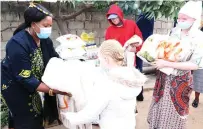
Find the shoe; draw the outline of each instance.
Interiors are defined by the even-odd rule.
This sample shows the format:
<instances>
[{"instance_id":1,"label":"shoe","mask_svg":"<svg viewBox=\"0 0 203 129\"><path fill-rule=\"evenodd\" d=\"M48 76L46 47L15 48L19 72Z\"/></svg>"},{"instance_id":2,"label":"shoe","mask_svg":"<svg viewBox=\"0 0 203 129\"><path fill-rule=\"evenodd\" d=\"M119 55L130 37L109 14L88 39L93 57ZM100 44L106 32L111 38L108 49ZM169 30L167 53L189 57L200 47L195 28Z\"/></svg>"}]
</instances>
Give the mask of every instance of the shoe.
<instances>
[{"instance_id":1,"label":"shoe","mask_svg":"<svg viewBox=\"0 0 203 129\"><path fill-rule=\"evenodd\" d=\"M139 95L138 97L137 95L137 101L144 101L144 99L143 95Z\"/></svg>"},{"instance_id":2,"label":"shoe","mask_svg":"<svg viewBox=\"0 0 203 129\"><path fill-rule=\"evenodd\" d=\"M198 107L199 102L195 99L192 104L193 107L196 108Z\"/></svg>"},{"instance_id":3,"label":"shoe","mask_svg":"<svg viewBox=\"0 0 203 129\"><path fill-rule=\"evenodd\" d=\"M137 97L137 101L143 101L144 99L143 92L143 88L142 86L142 91L140 93Z\"/></svg>"}]
</instances>

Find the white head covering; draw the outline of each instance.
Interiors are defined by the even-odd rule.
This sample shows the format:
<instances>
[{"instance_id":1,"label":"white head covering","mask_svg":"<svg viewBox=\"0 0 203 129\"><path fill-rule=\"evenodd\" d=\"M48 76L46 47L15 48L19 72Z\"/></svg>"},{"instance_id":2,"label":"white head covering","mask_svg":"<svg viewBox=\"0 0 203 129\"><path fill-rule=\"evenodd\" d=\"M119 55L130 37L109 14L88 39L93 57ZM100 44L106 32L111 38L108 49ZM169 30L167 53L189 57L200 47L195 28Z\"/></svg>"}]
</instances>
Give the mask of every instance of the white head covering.
<instances>
[{"instance_id":1,"label":"white head covering","mask_svg":"<svg viewBox=\"0 0 203 129\"><path fill-rule=\"evenodd\" d=\"M189 1L180 9L179 13L182 13L195 19L200 19L201 18L202 10L202 1Z\"/></svg>"},{"instance_id":2,"label":"white head covering","mask_svg":"<svg viewBox=\"0 0 203 129\"><path fill-rule=\"evenodd\" d=\"M196 19L196 20L192 26L190 32L194 32L193 31L198 29L199 28L201 24L200 25L201 21L202 9L202 1L189 1L180 9L179 14L181 13L186 15L192 18Z\"/></svg>"}]
</instances>

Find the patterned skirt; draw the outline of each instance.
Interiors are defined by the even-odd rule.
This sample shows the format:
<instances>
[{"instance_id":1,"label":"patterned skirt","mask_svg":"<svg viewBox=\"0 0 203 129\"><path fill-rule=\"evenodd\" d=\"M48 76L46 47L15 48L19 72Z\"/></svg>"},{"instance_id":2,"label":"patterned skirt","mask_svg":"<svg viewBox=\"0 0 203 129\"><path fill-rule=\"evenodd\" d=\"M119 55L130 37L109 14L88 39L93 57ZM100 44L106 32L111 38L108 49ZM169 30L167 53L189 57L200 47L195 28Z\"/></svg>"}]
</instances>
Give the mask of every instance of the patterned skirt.
<instances>
[{"instance_id":1,"label":"patterned skirt","mask_svg":"<svg viewBox=\"0 0 203 129\"><path fill-rule=\"evenodd\" d=\"M171 99L170 93L170 89L171 85L168 83L166 82L171 82L170 81L169 77L165 77L166 81L164 90L164 94L162 98L157 102L153 99L150 108L147 120L148 120L149 125L149 129L185 129L186 127L186 116L180 116L175 108L175 107ZM168 78L168 81L167 80Z\"/></svg>"},{"instance_id":2,"label":"patterned skirt","mask_svg":"<svg viewBox=\"0 0 203 129\"><path fill-rule=\"evenodd\" d=\"M203 93L203 77L202 79L203 73L203 69L198 70L194 71L193 76L194 83L193 90L200 93Z\"/></svg>"}]
</instances>

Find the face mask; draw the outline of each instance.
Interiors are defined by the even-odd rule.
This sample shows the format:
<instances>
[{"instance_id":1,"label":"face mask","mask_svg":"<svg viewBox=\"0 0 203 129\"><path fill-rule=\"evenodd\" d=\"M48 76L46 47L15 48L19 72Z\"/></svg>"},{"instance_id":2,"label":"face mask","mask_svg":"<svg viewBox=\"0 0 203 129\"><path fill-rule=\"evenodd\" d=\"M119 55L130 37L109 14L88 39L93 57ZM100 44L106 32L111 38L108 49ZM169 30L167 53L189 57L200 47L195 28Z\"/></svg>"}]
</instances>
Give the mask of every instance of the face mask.
<instances>
[{"instance_id":1,"label":"face mask","mask_svg":"<svg viewBox=\"0 0 203 129\"><path fill-rule=\"evenodd\" d=\"M186 21L184 22L178 22L178 25L181 29L186 30L184 29L189 29L192 25L194 23L191 23Z\"/></svg>"},{"instance_id":2,"label":"face mask","mask_svg":"<svg viewBox=\"0 0 203 129\"><path fill-rule=\"evenodd\" d=\"M43 28L41 28L35 23L40 29L40 33L36 33L39 39L46 39L51 35L52 29L51 27Z\"/></svg>"}]
</instances>

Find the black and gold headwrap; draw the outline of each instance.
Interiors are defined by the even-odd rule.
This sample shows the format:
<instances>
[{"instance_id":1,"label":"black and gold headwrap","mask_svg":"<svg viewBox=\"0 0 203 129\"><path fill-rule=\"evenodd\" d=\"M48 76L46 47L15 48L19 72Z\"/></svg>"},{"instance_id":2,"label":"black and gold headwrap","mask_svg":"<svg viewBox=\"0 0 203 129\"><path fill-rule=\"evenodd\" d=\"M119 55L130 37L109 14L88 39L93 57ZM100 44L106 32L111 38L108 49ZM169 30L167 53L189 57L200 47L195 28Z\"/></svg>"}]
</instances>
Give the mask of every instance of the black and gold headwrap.
<instances>
[{"instance_id":1,"label":"black and gold headwrap","mask_svg":"<svg viewBox=\"0 0 203 129\"><path fill-rule=\"evenodd\" d=\"M50 16L53 16L51 13L42 6L33 2L30 2L30 4L28 8L35 8L42 12L43 13ZM44 8L44 9L43 10L43 8Z\"/></svg>"}]
</instances>

